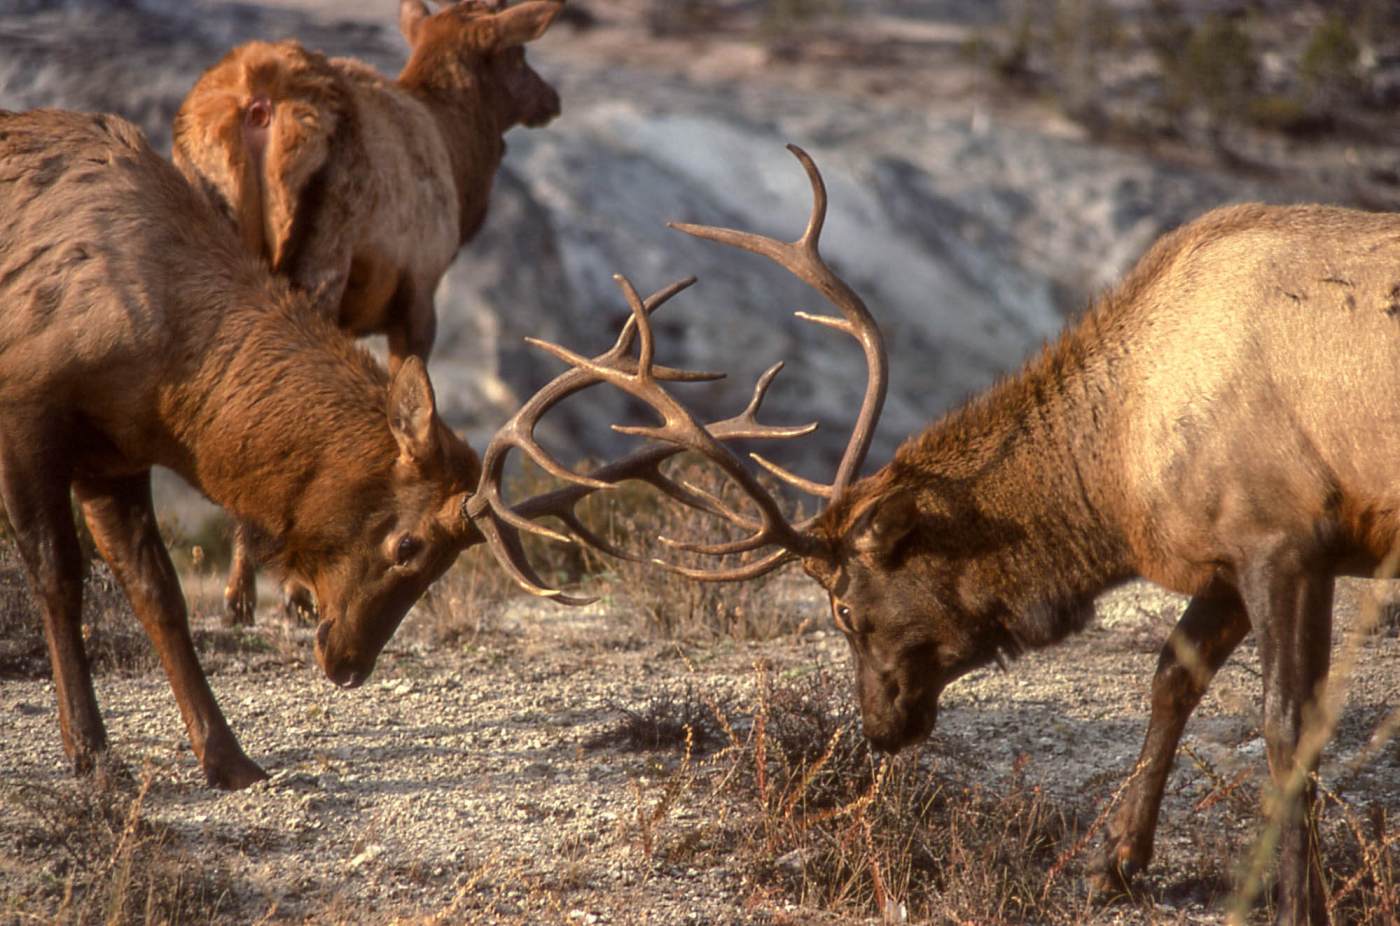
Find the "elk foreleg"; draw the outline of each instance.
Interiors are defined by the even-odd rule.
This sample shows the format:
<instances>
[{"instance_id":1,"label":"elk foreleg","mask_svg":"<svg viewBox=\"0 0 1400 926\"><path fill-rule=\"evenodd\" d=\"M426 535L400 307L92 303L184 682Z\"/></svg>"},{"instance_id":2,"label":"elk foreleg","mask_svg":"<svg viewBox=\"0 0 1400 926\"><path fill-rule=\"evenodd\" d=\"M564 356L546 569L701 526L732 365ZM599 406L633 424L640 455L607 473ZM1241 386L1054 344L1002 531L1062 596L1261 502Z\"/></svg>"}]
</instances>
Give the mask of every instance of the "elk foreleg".
<instances>
[{"instance_id":1,"label":"elk foreleg","mask_svg":"<svg viewBox=\"0 0 1400 926\"><path fill-rule=\"evenodd\" d=\"M402 363L410 356L417 356L426 364L435 342L436 330L436 317L433 297L434 285L413 282L406 274L401 280L389 307L386 322L386 331L390 361L390 375L394 375Z\"/></svg>"},{"instance_id":2,"label":"elk foreleg","mask_svg":"<svg viewBox=\"0 0 1400 926\"><path fill-rule=\"evenodd\" d=\"M43 443L15 440L0 447L0 492L27 574L29 584L40 604L58 703L60 729L64 748L78 773L91 772L108 743L98 705L82 634L81 621L83 567L81 550L73 518L68 480L20 452L27 446L39 446Z\"/></svg>"},{"instance_id":3,"label":"elk foreleg","mask_svg":"<svg viewBox=\"0 0 1400 926\"><path fill-rule=\"evenodd\" d=\"M1155 834L1164 789L1184 727L1218 669L1233 652L1250 627L1243 601L1235 590L1221 585L1194 597L1161 650L1152 685L1151 714L1146 736L1123 802L1109 823L1103 858L1092 878L1099 889L1124 891L1135 874L1146 868L1152 857Z\"/></svg>"},{"instance_id":4,"label":"elk foreleg","mask_svg":"<svg viewBox=\"0 0 1400 926\"><path fill-rule=\"evenodd\" d=\"M1311 777L1317 766L1319 743L1300 753L1299 746L1310 733L1317 733L1322 717L1319 709L1330 661L1333 577L1307 556L1288 549L1249 563L1242 574L1241 589L1253 625L1259 637L1264 690L1264 732L1274 790L1266 806L1269 825L1278 827L1277 924L1318 926L1327 922L1321 864L1315 828L1316 787Z\"/></svg>"},{"instance_id":5,"label":"elk foreleg","mask_svg":"<svg viewBox=\"0 0 1400 926\"><path fill-rule=\"evenodd\" d=\"M227 789L242 788L268 776L245 755L220 710L201 667L190 636L186 606L175 570L158 530L147 473L116 479L78 481L75 486L86 520L102 557L108 562L157 651L175 695L195 753L210 785Z\"/></svg>"}]
</instances>

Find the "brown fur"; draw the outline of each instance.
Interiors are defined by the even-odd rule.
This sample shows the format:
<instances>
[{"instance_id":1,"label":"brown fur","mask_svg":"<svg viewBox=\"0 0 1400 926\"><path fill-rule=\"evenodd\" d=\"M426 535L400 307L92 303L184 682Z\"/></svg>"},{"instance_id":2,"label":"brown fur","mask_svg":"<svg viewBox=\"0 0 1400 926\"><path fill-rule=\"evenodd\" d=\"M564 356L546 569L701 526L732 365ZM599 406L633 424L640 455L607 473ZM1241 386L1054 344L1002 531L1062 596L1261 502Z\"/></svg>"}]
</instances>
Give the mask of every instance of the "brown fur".
<instances>
[{"instance_id":1,"label":"brown fur","mask_svg":"<svg viewBox=\"0 0 1400 926\"><path fill-rule=\"evenodd\" d=\"M275 563L314 589L324 617L316 652L328 676L342 685L360 684L409 606L470 539L458 509L479 476L477 458L437 419L425 371L415 359L390 380L376 362L266 269L168 163L156 156L135 127L116 117L39 111L0 114L0 381L0 491L45 620L66 750L82 769L106 743L79 630L82 565L68 497L75 493L92 533L160 654L203 768L211 784L241 788L264 775L243 753L215 703L191 646L183 597L156 527L148 477L153 464L172 469L256 529ZM407 535L415 556L397 564L400 540Z\"/></svg>"},{"instance_id":2,"label":"brown fur","mask_svg":"<svg viewBox=\"0 0 1400 926\"><path fill-rule=\"evenodd\" d=\"M540 35L563 6L554 2L526 2L503 12L476 2L457 3L430 17L420 0L401 0L401 21L413 52L398 80L391 82L360 61L327 58L292 41L249 43L233 50L200 78L181 106L174 124L175 164L222 206L240 228L245 242L312 297L320 309L354 334L387 333L393 369L411 354L426 360L434 342L433 292L460 245L479 231L504 149L503 134L515 125L542 126L559 113L558 95L525 63L522 44Z\"/></svg>"},{"instance_id":3,"label":"brown fur","mask_svg":"<svg viewBox=\"0 0 1400 926\"><path fill-rule=\"evenodd\" d=\"M482 226L494 177L504 152L503 134L514 125L542 126L559 113L558 95L525 63L523 43L541 35L562 7L555 2L527 2L501 13L491 4L464 1L431 16L421 0L401 0L401 27L413 51L399 79L393 83L365 64L351 59L329 59L294 42L252 42L236 48L202 76L181 105L174 124L175 164L233 219L246 246L310 295L319 310L355 335L387 334L392 372L410 355L427 361L435 339L434 292L456 252ZM251 531L240 525L225 598L231 623L251 623L256 602L254 557L248 549ZM306 596L290 585L286 600L296 608L310 607Z\"/></svg>"},{"instance_id":4,"label":"brown fur","mask_svg":"<svg viewBox=\"0 0 1400 926\"><path fill-rule=\"evenodd\" d=\"M1119 884L1148 863L1163 788L1182 728L1212 675L1251 626L1260 634L1270 766L1280 783L1293 770L1299 729L1327 672L1333 578L1340 574L1369 574L1400 539L1400 485L1392 478L1400 431L1386 426L1400 399L1400 217L1334 208L1245 205L1219 210L1163 238L1112 292L1026 368L904 443L888 466L857 484L826 512L814 534L822 549L805 566L831 593L833 612L852 642L865 729L876 744L894 750L925 735L934 724L938 694L946 684L979 665L1059 640L1083 626L1096 594L1137 575L1195 597L1161 656L1140 775L1111 827L1102 880ZM1300 814L1282 838L1280 918L1289 923L1320 922L1322 895L1308 814Z\"/></svg>"}]
</instances>

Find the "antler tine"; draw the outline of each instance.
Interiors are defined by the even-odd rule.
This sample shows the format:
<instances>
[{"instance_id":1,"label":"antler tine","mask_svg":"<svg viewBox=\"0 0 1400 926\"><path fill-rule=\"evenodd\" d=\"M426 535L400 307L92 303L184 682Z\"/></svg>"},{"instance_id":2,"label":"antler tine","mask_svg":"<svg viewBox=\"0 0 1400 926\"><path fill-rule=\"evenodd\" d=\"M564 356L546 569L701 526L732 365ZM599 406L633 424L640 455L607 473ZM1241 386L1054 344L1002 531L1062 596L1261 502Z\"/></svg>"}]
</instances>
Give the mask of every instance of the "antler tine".
<instances>
[{"instance_id":1,"label":"antler tine","mask_svg":"<svg viewBox=\"0 0 1400 926\"><path fill-rule=\"evenodd\" d=\"M522 587L534 594L548 596L567 603L584 603L547 586L530 566L519 537L519 531L534 533L561 542L573 542L574 537L555 531L514 510L505 502L500 489L510 449L518 449L544 470L583 491L577 496L613 487L613 483L578 474L553 458L535 439L533 432L541 416L570 395L605 381L586 370L575 368L560 374L526 402L493 437L482 456L482 475L476 491L463 505L464 517L474 523L501 564ZM693 276L669 284L643 300L639 300L612 347L590 363L615 364L627 370L632 364L627 354L638 333L637 318L647 318L671 298L695 283ZM652 371L658 379L669 381L701 381L722 378L723 374L662 368ZM551 511L584 543L598 538L585 531L577 531L578 519ZM554 346L527 339L547 349Z\"/></svg>"},{"instance_id":2,"label":"antler tine","mask_svg":"<svg viewBox=\"0 0 1400 926\"><path fill-rule=\"evenodd\" d=\"M576 505L591 493L629 479L641 479L685 505L731 522L747 533L741 539L707 544L661 539L672 548L707 555L738 555L772 545L778 548L754 561L722 569L691 567L653 560L673 573L708 581L741 581L763 575L804 554L812 542L805 533L812 519L794 525L785 518L780 504L726 443L737 439L785 439L811 433L817 425L771 426L757 421L759 409L782 364L776 364L759 377L748 405L735 417L702 425L662 386L663 382L719 378L713 374L655 366L655 339L649 317L665 301L694 282L694 278L679 281L643 300L625 277L615 277L632 312L611 350L589 359L561 346L529 338L531 344L565 362L570 367L529 400L486 448L480 490L464 504L464 513L474 521L510 574L529 591L569 603L583 603L546 586L526 559L519 532L530 531L558 539L565 536L535 523L536 518L555 516L578 541L614 556L635 558L590 530L578 516ZM791 243L749 233L694 225L672 224L681 231L763 255L820 292L842 314L840 318L797 313L800 318L846 333L862 345L869 377L860 411L831 486L801 478L754 453L751 458L782 481L830 501L852 483L868 451L887 388L887 359L879 331L860 297L824 263L818 248L827 210L827 192L817 167L803 150L789 145L808 175L814 201L804 234ZM585 475L569 470L546 453L532 435L540 416L566 397L600 383L608 383L647 404L661 423L643 426L613 425L618 432L660 441ZM694 451L719 467L757 509L756 519L735 511L717 496L661 473L661 463L684 450ZM508 508L499 491L505 458L514 447L569 485ZM630 358L632 344L639 342L637 360Z\"/></svg>"},{"instance_id":3,"label":"antler tine","mask_svg":"<svg viewBox=\"0 0 1400 926\"><path fill-rule=\"evenodd\" d=\"M619 433L656 438L665 442L682 446L699 453L714 463L745 492L758 510L761 522L757 533L765 542L793 548L802 544L802 539L782 515L781 506L763 487L737 456L709 430L699 424L689 412L660 386L651 369L653 341L649 319L629 280L618 274L617 280L633 310L639 331L640 347L637 373L632 376L621 375L614 371L594 369L615 385L647 403L662 419L662 424L654 426L613 426ZM776 373L768 373L761 381L760 394Z\"/></svg>"},{"instance_id":4,"label":"antler tine","mask_svg":"<svg viewBox=\"0 0 1400 926\"><path fill-rule=\"evenodd\" d=\"M778 549L767 556L748 564L727 569L703 569L676 565L654 557L650 562L668 571L689 578L704 581L729 582L745 581L765 575L798 558L800 553L787 549Z\"/></svg>"},{"instance_id":5,"label":"antler tine","mask_svg":"<svg viewBox=\"0 0 1400 926\"><path fill-rule=\"evenodd\" d=\"M512 529L503 530L501 525L489 519L481 519L475 523L487 541L496 559L514 580L527 591L537 596L551 598L563 604L580 606L592 603L598 599L570 596L549 586L538 575L529 562L517 533Z\"/></svg>"},{"instance_id":6,"label":"antler tine","mask_svg":"<svg viewBox=\"0 0 1400 926\"><path fill-rule=\"evenodd\" d=\"M825 185L815 164L805 151L793 144L788 147L806 171L812 189L813 203L807 226L801 237L790 243L751 233L692 224L672 223L672 227L691 235L747 250L765 257L787 270L820 292L842 315L842 319L798 313L800 317L847 333L859 342L865 356L868 380L860 411L830 489L814 493L830 498L840 494L853 482L867 454L884 401L888 383L888 362L882 338L872 316L860 297L828 267L819 252L820 236L824 225L828 201ZM775 470L775 475L808 491L817 484Z\"/></svg>"}]
</instances>

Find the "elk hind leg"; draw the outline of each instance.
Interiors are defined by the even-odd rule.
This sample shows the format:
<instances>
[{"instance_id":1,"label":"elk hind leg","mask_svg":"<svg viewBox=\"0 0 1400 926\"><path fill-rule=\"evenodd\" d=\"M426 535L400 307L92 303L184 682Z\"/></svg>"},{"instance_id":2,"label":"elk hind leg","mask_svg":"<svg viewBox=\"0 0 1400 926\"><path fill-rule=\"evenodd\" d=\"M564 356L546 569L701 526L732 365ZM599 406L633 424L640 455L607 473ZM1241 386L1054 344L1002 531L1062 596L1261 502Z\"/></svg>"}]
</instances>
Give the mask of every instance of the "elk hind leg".
<instances>
[{"instance_id":1,"label":"elk hind leg","mask_svg":"<svg viewBox=\"0 0 1400 926\"><path fill-rule=\"evenodd\" d=\"M240 522L234 528L232 559L227 584L224 592L225 612L225 623L229 626L252 626L256 607L256 563L251 552L246 526Z\"/></svg>"},{"instance_id":2,"label":"elk hind leg","mask_svg":"<svg viewBox=\"0 0 1400 926\"><path fill-rule=\"evenodd\" d=\"M233 790L266 778L266 773L244 754L216 702L197 657L189 631L186 607L176 572L158 530L147 473L116 479L78 481L75 487L87 522L100 552L111 567L157 651L176 698L194 751L210 785Z\"/></svg>"},{"instance_id":3,"label":"elk hind leg","mask_svg":"<svg viewBox=\"0 0 1400 926\"><path fill-rule=\"evenodd\" d=\"M64 749L79 774L93 771L108 739L97 702L81 627L83 566L81 549L74 522L67 477L44 472L44 466L28 466L9 452L17 443L5 448L0 463L0 489L31 588L39 602L58 701L59 721Z\"/></svg>"},{"instance_id":4,"label":"elk hind leg","mask_svg":"<svg viewBox=\"0 0 1400 926\"><path fill-rule=\"evenodd\" d=\"M1328 922L1315 819L1316 790L1312 775L1317 766L1321 743L1305 741L1321 721L1321 700L1330 662L1333 576L1312 558L1288 547L1249 564L1242 574L1241 590L1259 638L1264 691L1264 732L1274 790L1266 806L1269 825L1278 827L1277 922L1281 926L1317 926Z\"/></svg>"},{"instance_id":5,"label":"elk hind leg","mask_svg":"<svg viewBox=\"0 0 1400 926\"><path fill-rule=\"evenodd\" d=\"M1133 876L1149 865L1164 789L1184 727L1213 677L1250 628L1243 602L1234 588L1218 584L1193 598L1163 647L1152 683L1151 713L1145 739L1122 803L1110 822L1101 862L1091 878L1099 889L1125 891Z\"/></svg>"}]
</instances>

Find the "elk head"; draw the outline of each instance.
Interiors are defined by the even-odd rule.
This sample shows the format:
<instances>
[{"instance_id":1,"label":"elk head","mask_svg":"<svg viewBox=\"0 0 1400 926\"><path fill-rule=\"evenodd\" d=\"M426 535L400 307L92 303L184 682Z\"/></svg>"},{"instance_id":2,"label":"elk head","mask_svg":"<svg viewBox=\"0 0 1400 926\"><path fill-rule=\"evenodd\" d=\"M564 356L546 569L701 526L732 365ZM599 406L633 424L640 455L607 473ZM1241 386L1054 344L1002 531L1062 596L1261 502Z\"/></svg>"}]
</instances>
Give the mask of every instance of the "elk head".
<instances>
[{"instance_id":1,"label":"elk head","mask_svg":"<svg viewBox=\"0 0 1400 926\"><path fill-rule=\"evenodd\" d=\"M562 0L531 0L506 9L504 0L468 0L447 4L434 15L422 0L400 0L400 28L413 50L405 72L434 73L435 84L460 90L475 85L482 104L493 107L500 133L518 124L536 128L546 124L561 113L558 93L526 63L524 45L540 37L563 9Z\"/></svg>"},{"instance_id":2,"label":"elk head","mask_svg":"<svg viewBox=\"0 0 1400 926\"><path fill-rule=\"evenodd\" d=\"M868 374L863 403L831 485L806 480L753 453L752 459L776 478L827 501L826 510L796 525L785 518L782 505L727 446L733 440L786 439L809 433L816 425L781 427L759 423L756 413L782 363L763 373L745 410L734 418L702 425L664 389L663 382L718 378L716 374L657 367L649 316L669 298L695 281L684 279L642 301L627 280L618 278L633 314L611 351L589 360L553 344L531 342L572 366L530 401L489 446L484 456L483 491L469 500L465 512L478 526L516 579L530 591L574 602L543 584L520 553L519 529L568 540L532 520L550 514L563 522L571 537L615 556L629 556L588 531L571 509L584 495L626 479L644 480L680 503L731 522L745 535L733 542L703 545L660 538L669 547L706 555L729 556L769 551L739 566L716 569L684 567L653 559L661 567L703 581L743 581L797 560L828 592L834 621L848 641L855 662L857 691L866 735L877 747L892 751L926 736L934 725L937 695L948 681L995 656L985 636L965 628L938 604L947 599L935 585L936 568L919 542L926 526L914 494L889 486L885 474L854 481L867 452L887 389L887 361L881 334L862 300L823 262L818 247L828 199L819 173L806 153L790 146L808 173L815 199L806 232L792 243L737 231L690 225L673 226L688 233L766 256L823 294L841 312L841 317L797 315L853 337L864 351ZM529 436L539 415L570 394L598 383L609 383L647 404L661 419L657 426L613 426L620 432L653 439L653 444L582 477L551 459ZM513 507L506 505L497 490L503 454L514 446L572 485ZM744 491L754 513L738 512L713 495L670 479L659 466L664 460L684 450L702 455ZM634 337L641 342L636 359L630 355Z\"/></svg>"},{"instance_id":3,"label":"elk head","mask_svg":"<svg viewBox=\"0 0 1400 926\"><path fill-rule=\"evenodd\" d=\"M461 522L459 511L481 472L477 455L438 418L433 391L421 360L411 356L399 369L390 384L387 409L388 429L398 450L390 470L349 489L356 506L353 518L345 518L345 507L307 493L303 522L317 525L310 533L320 538L313 555L285 557L290 571L313 588L321 620L315 638L315 656L328 678L342 687L355 687L369 678L379 653L414 602L477 535ZM347 487L337 484L335 492L344 497Z\"/></svg>"}]
</instances>

